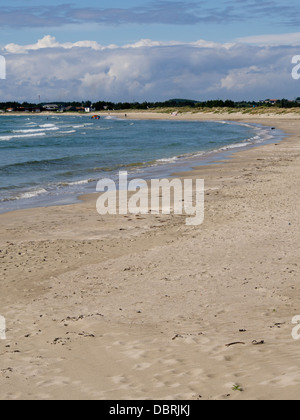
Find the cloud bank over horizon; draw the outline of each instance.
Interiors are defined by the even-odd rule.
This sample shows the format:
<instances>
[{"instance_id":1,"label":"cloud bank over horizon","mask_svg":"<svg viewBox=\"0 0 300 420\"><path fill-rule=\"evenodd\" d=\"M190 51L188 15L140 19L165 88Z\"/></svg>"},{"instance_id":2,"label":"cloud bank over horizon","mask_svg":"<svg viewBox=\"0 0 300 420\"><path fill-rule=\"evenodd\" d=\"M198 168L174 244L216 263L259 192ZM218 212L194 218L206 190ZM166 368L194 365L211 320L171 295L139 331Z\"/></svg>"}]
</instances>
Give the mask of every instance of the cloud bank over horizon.
<instances>
[{"instance_id":1,"label":"cloud bank over horizon","mask_svg":"<svg viewBox=\"0 0 300 420\"><path fill-rule=\"evenodd\" d=\"M195 42L157 41L146 39L122 46L114 44L104 46L95 41L58 42L55 37L48 35L33 44L23 45L14 43L6 45L0 53L5 56L7 64L7 80L0 81L1 101L12 100L37 102L40 95L43 102L55 101L86 100L129 101L158 101L173 98L188 98L198 100L216 99L249 100L257 100L270 97L289 98L300 96L300 84L291 77L292 66L291 61L293 56L300 54L300 47L289 45L254 45L238 42L224 44L202 40Z\"/></svg>"}]
</instances>

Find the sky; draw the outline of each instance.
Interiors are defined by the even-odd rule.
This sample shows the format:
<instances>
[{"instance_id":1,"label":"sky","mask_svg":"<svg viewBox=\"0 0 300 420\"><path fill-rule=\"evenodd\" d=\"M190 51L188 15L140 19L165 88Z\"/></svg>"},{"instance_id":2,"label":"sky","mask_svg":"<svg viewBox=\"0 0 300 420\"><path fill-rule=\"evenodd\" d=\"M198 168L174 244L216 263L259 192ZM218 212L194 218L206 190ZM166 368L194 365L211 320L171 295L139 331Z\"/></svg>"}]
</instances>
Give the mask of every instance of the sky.
<instances>
[{"instance_id":1,"label":"sky","mask_svg":"<svg viewBox=\"0 0 300 420\"><path fill-rule=\"evenodd\" d=\"M76 0L15 0L7 5L7 1L0 0L0 54L6 60L6 80L0 80L0 101L12 100L38 102L40 97L42 102L81 100L129 101L157 101L179 98L202 100L215 99L254 100L284 98L291 99L300 96L300 80L294 80L291 75L293 67L292 57L300 54L300 4L298 0L283 1L245 0L131 0L127 2L123 0L80 1Z\"/></svg>"}]
</instances>

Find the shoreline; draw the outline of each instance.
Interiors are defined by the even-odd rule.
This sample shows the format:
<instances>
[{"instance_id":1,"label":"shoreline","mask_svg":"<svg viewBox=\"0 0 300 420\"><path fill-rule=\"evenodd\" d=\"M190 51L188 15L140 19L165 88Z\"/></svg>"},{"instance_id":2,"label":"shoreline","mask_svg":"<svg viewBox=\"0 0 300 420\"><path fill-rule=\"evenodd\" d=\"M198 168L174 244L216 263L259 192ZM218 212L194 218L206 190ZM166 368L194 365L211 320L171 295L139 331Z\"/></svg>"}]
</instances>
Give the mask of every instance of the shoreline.
<instances>
[{"instance_id":1,"label":"shoreline","mask_svg":"<svg viewBox=\"0 0 300 420\"><path fill-rule=\"evenodd\" d=\"M252 143L246 144L240 150L240 146L232 144L220 148L220 149L203 152L196 152L178 157L173 156L169 158L170 162L163 163L158 160L156 165L149 166L145 163L143 168L139 168L138 175L147 179L172 177L174 172L185 172L199 166L215 164L215 161L221 161L225 159L229 159L235 153L241 150L245 151L253 147L260 147L266 144L276 142L279 135L278 142L286 135L282 132L275 135L273 139L265 140L258 143ZM96 188L96 179L90 186L91 179L86 187L82 187L82 191L61 191L60 195L52 197L48 194L45 186L45 196L38 194L28 199L24 198L8 199L6 205L1 207L0 214L4 214L15 211L30 209L36 209L44 207L62 206L78 204L81 196L90 194L95 195L91 190ZM208 120L203 119L203 115L193 115L191 119L190 113L175 118L171 115L142 112L144 113L132 113L127 115L128 119L145 121L150 120L190 122L212 122L227 121L231 123L246 123L246 121L233 120L230 115L226 114L220 119L219 117ZM253 128L253 132L260 127L269 126L253 121L248 123ZM48 112L47 115L52 116L60 116L66 114L59 114ZM119 113L117 113L112 116L116 118L123 116ZM33 194L35 193L30 191L26 192L22 195ZM78 116L77 112L69 116ZM130 178L134 177L134 174L129 174ZM18 116L25 116L19 112ZM38 188L38 192L41 190L42 186ZM176 159L176 162L171 160Z\"/></svg>"},{"instance_id":2,"label":"shoreline","mask_svg":"<svg viewBox=\"0 0 300 420\"><path fill-rule=\"evenodd\" d=\"M241 149L237 148L228 149L225 151L209 151L210 157L206 156L201 164L199 162L199 158L191 157L186 159L184 166L189 166L190 167L185 169L181 168L178 172L179 161L177 161L173 168L169 167L169 174L168 178L172 178L176 177L182 179L185 177L194 179L199 178L199 173L205 173L209 168L213 178L214 167L225 164L230 164L231 160L238 156L236 155L245 153L252 150L258 150L269 145L277 145L275 137L271 140L268 140L259 144L250 144ZM224 121L248 123L254 126L263 125L272 129L276 124L272 121L268 119L268 121L263 123L259 120L249 121L246 119L232 119L224 114L222 119L217 118L214 120L199 120L205 122ZM91 193L89 194L80 194L77 198L78 200L89 201L94 200L98 193ZM280 144L289 139L290 135L277 126L276 129L281 131L279 142ZM183 115L181 119L175 119L178 121L199 121L198 117L190 119L185 119ZM149 119L157 120L162 120L161 115L155 115ZM145 119L138 113L133 116L136 120ZM171 120L175 117L170 116L169 120ZM78 202L73 204L79 204Z\"/></svg>"},{"instance_id":3,"label":"shoreline","mask_svg":"<svg viewBox=\"0 0 300 420\"><path fill-rule=\"evenodd\" d=\"M92 117L93 115L97 115L101 117L112 116L123 116L132 117L136 119L172 119L197 120L201 119L208 120L208 116L210 116L214 119L222 119L225 115L225 118L242 119L268 119L277 118L281 119L300 118L300 108L279 108L275 109L271 108L252 108L240 110L224 108L198 109L187 111L180 108L161 109L157 110L131 110L117 110L97 111L88 113L80 112L66 112L62 113L56 112L46 111L39 113L10 112L0 113L0 116L59 116L83 116Z\"/></svg>"},{"instance_id":4,"label":"shoreline","mask_svg":"<svg viewBox=\"0 0 300 420\"><path fill-rule=\"evenodd\" d=\"M126 216L99 216L95 209L95 194L81 197L83 202L73 205L16 211L0 215L1 284L0 313L7 320L7 339L0 342L0 399L95 399L222 400L297 399L300 374L299 342L292 339L292 318L300 312L299 273L299 209L300 118L293 116L255 119L258 123L277 128L289 135L278 144L270 144L236 152L226 163L200 167L177 176L203 178L206 184L204 225L196 227L184 226L185 216L160 215ZM240 120L251 123L253 118L235 116Z\"/></svg>"}]
</instances>

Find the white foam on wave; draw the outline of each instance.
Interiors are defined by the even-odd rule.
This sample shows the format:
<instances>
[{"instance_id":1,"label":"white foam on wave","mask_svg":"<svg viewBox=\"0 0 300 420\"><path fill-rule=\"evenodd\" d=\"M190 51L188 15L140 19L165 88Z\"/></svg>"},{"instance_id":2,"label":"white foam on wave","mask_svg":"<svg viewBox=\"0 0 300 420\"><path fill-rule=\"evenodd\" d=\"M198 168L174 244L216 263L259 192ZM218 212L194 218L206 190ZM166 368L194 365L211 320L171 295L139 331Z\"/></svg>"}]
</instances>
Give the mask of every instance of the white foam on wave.
<instances>
[{"instance_id":1,"label":"white foam on wave","mask_svg":"<svg viewBox=\"0 0 300 420\"><path fill-rule=\"evenodd\" d=\"M107 116L102 119L107 120L111 120L124 121L128 121L125 119L119 118L115 116Z\"/></svg>"},{"instance_id":2,"label":"white foam on wave","mask_svg":"<svg viewBox=\"0 0 300 420\"><path fill-rule=\"evenodd\" d=\"M227 121L225 121L221 120L223 121L212 121L215 122L217 124L224 124L222 125L231 124Z\"/></svg>"},{"instance_id":3,"label":"white foam on wave","mask_svg":"<svg viewBox=\"0 0 300 420\"><path fill-rule=\"evenodd\" d=\"M231 150L232 149L245 147L249 146L249 143L243 142L245 143L239 143L228 145L216 150L216 152L221 151Z\"/></svg>"},{"instance_id":4,"label":"white foam on wave","mask_svg":"<svg viewBox=\"0 0 300 420\"><path fill-rule=\"evenodd\" d=\"M75 125L71 126L75 129L78 129L91 126L94 126L94 123L84 123L79 125Z\"/></svg>"},{"instance_id":5,"label":"white foam on wave","mask_svg":"<svg viewBox=\"0 0 300 420\"><path fill-rule=\"evenodd\" d=\"M27 199L36 197L42 194L48 193L47 192L45 189L41 188L33 191L29 191L24 193L19 196L19 199Z\"/></svg>"},{"instance_id":6,"label":"white foam on wave","mask_svg":"<svg viewBox=\"0 0 300 420\"><path fill-rule=\"evenodd\" d=\"M253 137L246 139L241 142L229 144L214 150L203 151L199 152L186 154L169 158L157 159L155 165L163 163L176 163L180 159L184 159L202 157L207 153L218 153L241 148L248 147L252 145L264 143L264 142L272 139L273 137L268 128L260 127L256 127L250 124L237 122L225 121L214 121L212 122L223 124L244 126L245 127L253 129L255 134Z\"/></svg>"},{"instance_id":7,"label":"white foam on wave","mask_svg":"<svg viewBox=\"0 0 300 420\"><path fill-rule=\"evenodd\" d=\"M172 158L167 158L157 159L156 162L166 163L175 162L178 160L178 157L170 157Z\"/></svg>"},{"instance_id":8,"label":"white foam on wave","mask_svg":"<svg viewBox=\"0 0 300 420\"><path fill-rule=\"evenodd\" d=\"M59 128L54 126L54 127L45 128L35 129L16 130L13 130L13 133L36 133L50 131L58 131L59 129Z\"/></svg>"},{"instance_id":9,"label":"white foam on wave","mask_svg":"<svg viewBox=\"0 0 300 420\"><path fill-rule=\"evenodd\" d=\"M23 134L19 134L7 136L0 136L0 141L9 141L15 139L21 138L25 138L36 137L44 136L47 134L44 132L39 132L41 133Z\"/></svg>"},{"instance_id":10,"label":"white foam on wave","mask_svg":"<svg viewBox=\"0 0 300 420\"><path fill-rule=\"evenodd\" d=\"M252 137L243 141L244 142L230 144L221 148L215 151L224 151L233 149L238 148L248 147L252 145L256 145L261 144L267 141L272 139L273 136L270 133L268 129L264 128L260 128L256 127L255 130L256 134ZM243 125L249 127L253 129L254 128L252 125L244 124L240 124L238 125Z\"/></svg>"},{"instance_id":11,"label":"white foam on wave","mask_svg":"<svg viewBox=\"0 0 300 420\"><path fill-rule=\"evenodd\" d=\"M44 124L42 125L38 126L42 128L46 128L57 127L53 124Z\"/></svg>"},{"instance_id":12,"label":"white foam on wave","mask_svg":"<svg viewBox=\"0 0 300 420\"><path fill-rule=\"evenodd\" d=\"M15 196L9 197L11 198L6 198L2 200L0 200L1 202L5 202L21 200L34 198L43 194L47 193L47 191L43 188L37 188L39 189L29 191L22 193L19 194Z\"/></svg>"},{"instance_id":13,"label":"white foam on wave","mask_svg":"<svg viewBox=\"0 0 300 420\"><path fill-rule=\"evenodd\" d=\"M59 183L60 188L61 187L64 187L80 185L86 185L92 182L94 182L97 180L93 179L84 179L86 180L82 180L70 182L63 182Z\"/></svg>"},{"instance_id":14,"label":"white foam on wave","mask_svg":"<svg viewBox=\"0 0 300 420\"><path fill-rule=\"evenodd\" d=\"M60 134L69 134L76 133L76 130L71 130L67 131L61 131Z\"/></svg>"}]
</instances>

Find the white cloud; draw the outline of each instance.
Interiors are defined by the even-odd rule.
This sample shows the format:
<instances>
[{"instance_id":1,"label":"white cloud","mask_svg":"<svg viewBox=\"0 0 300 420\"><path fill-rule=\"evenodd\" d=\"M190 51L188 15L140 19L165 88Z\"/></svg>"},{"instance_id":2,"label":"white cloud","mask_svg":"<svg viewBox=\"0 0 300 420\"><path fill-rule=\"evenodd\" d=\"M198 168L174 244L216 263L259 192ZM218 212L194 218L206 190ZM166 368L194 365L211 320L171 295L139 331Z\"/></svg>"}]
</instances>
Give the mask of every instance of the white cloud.
<instances>
[{"instance_id":1,"label":"white cloud","mask_svg":"<svg viewBox=\"0 0 300 420\"><path fill-rule=\"evenodd\" d=\"M295 33L281 34L269 34L253 36L238 38L237 42L252 44L256 45L265 46L271 45L272 46L300 46L300 32Z\"/></svg>"},{"instance_id":2,"label":"white cloud","mask_svg":"<svg viewBox=\"0 0 300 420\"><path fill-rule=\"evenodd\" d=\"M264 70L260 69L256 66L251 66L247 68L241 68L237 69L229 70L228 74L223 78L221 80L221 88L230 91L238 91L257 87L257 85L261 84L262 78L261 76L264 75Z\"/></svg>"},{"instance_id":3,"label":"white cloud","mask_svg":"<svg viewBox=\"0 0 300 420\"><path fill-rule=\"evenodd\" d=\"M80 48L90 48L96 50L100 50L104 48L95 41L81 41L74 43L60 43L56 41L56 38L51 36L52 35L48 35L40 40L38 40L36 44L28 45L9 44L4 47L4 50L9 53L16 54L22 54L38 50L52 48L61 48L65 49Z\"/></svg>"},{"instance_id":4,"label":"white cloud","mask_svg":"<svg viewBox=\"0 0 300 420\"><path fill-rule=\"evenodd\" d=\"M131 44L120 46L115 45L103 46L95 41L81 41L73 43L60 43L53 37L49 35L34 44L25 46L14 44L7 45L3 51L7 62L7 80L0 82L0 94L3 100L25 100L36 101L40 94L43 101L82 100L80 99L123 101L165 100L174 97L181 97L202 100L218 98L239 100L246 99L260 99L266 97L297 97L298 84L291 77L292 66L291 61L292 56L300 54L299 48L287 46L277 47L254 46L246 44L220 44L203 40L191 43L175 42L162 42L145 39Z\"/></svg>"},{"instance_id":5,"label":"white cloud","mask_svg":"<svg viewBox=\"0 0 300 420\"><path fill-rule=\"evenodd\" d=\"M50 35L46 35L35 43L36 44L22 45L12 43L5 46L4 51L14 54L22 54L43 49L50 49L58 48L62 49L85 48L89 48L98 51L122 48L126 49L133 48L144 48L170 46L187 45L202 48L214 48L221 45L213 42L203 40L195 41L197 42L186 43L175 41L156 41L149 39L142 39L134 43L121 46L113 44L104 47L95 41L80 41L73 43L69 42L65 43L59 43L56 38ZM230 48L233 44L224 44L224 48Z\"/></svg>"}]
</instances>

